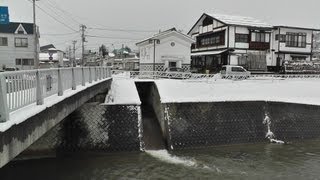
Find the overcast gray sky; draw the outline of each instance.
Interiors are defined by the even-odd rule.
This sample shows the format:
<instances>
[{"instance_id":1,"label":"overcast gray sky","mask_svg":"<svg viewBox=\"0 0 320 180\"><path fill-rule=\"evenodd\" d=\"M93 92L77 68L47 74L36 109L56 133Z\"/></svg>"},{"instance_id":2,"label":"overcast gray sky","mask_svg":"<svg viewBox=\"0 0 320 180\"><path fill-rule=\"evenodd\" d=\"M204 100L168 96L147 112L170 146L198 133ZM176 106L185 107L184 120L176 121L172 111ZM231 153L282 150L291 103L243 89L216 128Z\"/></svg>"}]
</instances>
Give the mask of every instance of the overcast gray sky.
<instances>
[{"instance_id":1,"label":"overcast gray sky","mask_svg":"<svg viewBox=\"0 0 320 180\"><path fill-rule=\"evenodd\" d=\"M70 29L79 30L79 23L82 23L89 27L93 28L122 29L148 31L153 31L164 30L173 27L180 29L187 33L203 12L228 14L254 17L274 25L286 25L317 28L320 28L320 0L215 0L41 0L36 3L48 13L69 26L70 28L57 22L45 13L38 9L38 23L42 35L40 41L41 45L52 43L62 50L67 46L71 44L71 40L80 40L80 34ZM154 33L151 32L125 32L94 30L88 29L87 33L91 35L109 37L114 37L114 39L108 38L88 38L88 48L96 48L103 43L112 50L113 48L112 43L116 47L120 47L122 43L127 44L135 50L134 43ZM8 5L10 13L10 21L32 22L32 4L27 0L0 0L0 5ZM67 33L75 33L62 36L46 34L64 34Z\"/></svg>"}]
</instances>

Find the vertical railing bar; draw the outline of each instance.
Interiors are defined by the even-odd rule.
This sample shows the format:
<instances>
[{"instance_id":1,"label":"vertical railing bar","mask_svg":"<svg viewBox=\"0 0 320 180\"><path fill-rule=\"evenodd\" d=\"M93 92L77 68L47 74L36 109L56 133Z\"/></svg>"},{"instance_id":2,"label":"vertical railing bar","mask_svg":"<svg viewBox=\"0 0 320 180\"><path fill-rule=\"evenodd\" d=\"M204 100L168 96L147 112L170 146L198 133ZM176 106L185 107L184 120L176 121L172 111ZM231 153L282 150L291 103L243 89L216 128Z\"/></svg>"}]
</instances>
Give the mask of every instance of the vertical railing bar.
<instances>
[{"instance_id":1,"label":"vertical railing bar","mask_svg":"<svg viewBox=\"0 0 320 180\"><path fill-rule=\"evenodd\" d=\"M62 80L62 76L61 78L62 74L60 67L58 70L58 96L62 96L63 94L63 89Z\"/></svg>"},{"instance_id":2,"label":"vertical railing bar","mask_svg":"<svg viewBox=\"0 0 320 180\"><path fill-rule=\"evenodd\" d=\"M76 90L76 86L75 73L75 69L73 68L71 69L72 77L72 90Z\"/></svg>"},{"instance_id":3,"label":"vertical railing bar","mask_svg":"<svg viewBox=\"0 0 320 180\"><path fill-rule=\"evenodd\" d=\"M37 82L36 83L37 86L36 91L36 97L37 97L36 99L37 105L42 105L43 103L43 92L42 94L43 87L41 82L41 78L40 76L41 74L39 70L37 70L36 77Z\"/></svg>"},{"instance_id":4,"label":"vertical railing bar","mask_svg":"<svg viewBox=\"0 0 320 180\"><path fill-rule=\"evenodd\" d=\"M90 71L92 71L90 66L89 68L89 83L92 83L92 72Z\"/></svg>"},{"instance_id":5,"label":"vertical railing bar","mask_svg":"<svg viewBox=\"0 0 320 180\"><path fill-rule=\"evenodd\" d=\"M7 82L5 76L1 75L0 76L0 104L4 104L0 106L0 122L5 122L9 120L9 112L7 100Z\"/></svg>"}]
</instances>

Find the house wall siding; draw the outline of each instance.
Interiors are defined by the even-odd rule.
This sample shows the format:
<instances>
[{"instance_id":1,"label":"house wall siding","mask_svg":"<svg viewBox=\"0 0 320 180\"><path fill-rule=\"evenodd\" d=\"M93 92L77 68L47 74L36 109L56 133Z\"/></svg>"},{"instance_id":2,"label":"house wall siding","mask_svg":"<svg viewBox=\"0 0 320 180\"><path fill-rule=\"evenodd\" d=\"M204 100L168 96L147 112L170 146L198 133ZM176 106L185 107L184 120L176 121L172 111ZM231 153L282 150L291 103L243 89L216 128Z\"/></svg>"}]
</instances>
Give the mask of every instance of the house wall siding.
<instances>
[{"instance_id":1,"label":"house wall siding","mask_svg":"<svg viewBox=\"0 0 320 180\"><path fill-rule=\"evenodd\" d=\"M7 67L16 67L15 60L16 59L34 59L34 37L33 35L15 34L8 34L0 33L0 37L7 37L8 39L8 46L0 46L0 70L4 64ZM27 38L28 40L28 47L15 47L15 38ZM24 66L23 70L24 69L29 69L34 67L32 67ZM17 68L21 68L21 65L20 67Z\"/></svg>"}]
</instances>

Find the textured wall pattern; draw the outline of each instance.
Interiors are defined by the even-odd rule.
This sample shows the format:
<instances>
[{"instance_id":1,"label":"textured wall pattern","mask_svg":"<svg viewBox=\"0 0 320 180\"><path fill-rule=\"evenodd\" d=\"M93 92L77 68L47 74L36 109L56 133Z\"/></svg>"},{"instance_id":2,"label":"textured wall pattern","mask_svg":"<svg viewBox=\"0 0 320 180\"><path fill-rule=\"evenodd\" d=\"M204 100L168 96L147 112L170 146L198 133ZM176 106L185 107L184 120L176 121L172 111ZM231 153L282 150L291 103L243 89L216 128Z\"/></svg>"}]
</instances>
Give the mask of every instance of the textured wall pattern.
<instances>
[{"instance_id":1,"label":"textured wall pattern","mask_svg":"<svg viewBox=\"0 0 320 180\"><path fill-rule=\"evenodd\" d=\"M277 139L288 141L296 139L311 138L320 137L320 107L316 106L268 102L219 102L215 103L191 103L169 104L163 104L165 119L168 126L168 146L174 149L179 149L203 147L222 144L252 143L257 142L267 142L265 136L267 131L267 127L263 122L266 113L271 119L271 130L275 135Z\"/></svg>"},{"instance_id":2,"label":"textured wall pattern","mask_svg":"<svg viewBox=\"0 0 320 180\"><path fill-rule=\"evenodd\" d=\"M47 133L28 149L30 151L34 151L57 150L63 152L88 151L140 151L140 143L141 135L139 135L139 129L141 121L140 110L140 106L130 105L114 105L110 106L104 105L99 105L99 103L94 102L90 103L87 103L79 108L51 130Z\"/></svg>"},{"instance_id":3,"label":"textured wall pattern","mask_svg":"<svg viewBox=\"0 0 320 180\"><path fill-rule=\"evenodd\" d=\"M153 64L147 63L149 64L140 64L140 71L153 71ZM160 63L156 63L155 66L155 71L164 71L164 63L158 64Z\"/></svg>"}]
</instances>

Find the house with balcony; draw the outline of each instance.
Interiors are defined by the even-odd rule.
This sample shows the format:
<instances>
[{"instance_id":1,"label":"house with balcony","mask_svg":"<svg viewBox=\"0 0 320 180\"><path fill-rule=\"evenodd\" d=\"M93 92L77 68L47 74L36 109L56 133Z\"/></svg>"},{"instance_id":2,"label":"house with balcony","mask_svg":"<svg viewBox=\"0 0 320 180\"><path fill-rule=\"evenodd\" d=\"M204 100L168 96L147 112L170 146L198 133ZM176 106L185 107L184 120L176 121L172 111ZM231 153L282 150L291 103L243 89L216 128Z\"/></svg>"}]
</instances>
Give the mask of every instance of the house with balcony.
<instances>
[{"instance_id":1,"label":"house with balcony","mask_svg":"<svg viewBox=\"0 0 320 180\"><path fill-rule=\"evenodd\" d=\"M11 22L7 24L0 24L0 69L13 68L17 68L23 70L33 69L34 65L34 42L35 40L33 28L33 23Z\"/></svg>"},{"instance_id":2,"label":"house with balcony","mask_svg":"<svg viewBox=\"0 0 320 180\"><path fill-rule=\"evenodd\" d=\"M195 42L191 37L184 34L178 31L174 28L161 32L136 44L139 48L140 52L140 71L164 71L169 68L180 68L186 71L190 71L190 65L191 61L190 57L190 52L191 44Z\"/></svg>"},{"instance_id":3,"label":"house with balcony","mask_svg":"<svg viewBox=\"0 0 320 180\"><path fill-rule=\"evenodd\" d=\"M300 62L304 63L311 62L314 52L313 44L314 38L314 34L320 30L309 28L296 27L286 26L274 26L272 32L271 45L270 50L271 54L267 58L267 66L270 71L279 71L283 68L284 64L291 63L296 63Z\"/></svg>"},{"instance_id":4,"label":"house with balcony","mask_svg":"<svg viewBox=\"0 0 320 180\"><path fill-rule=\"evenodd\" d=\"M188 35L193 37L196 41L192 46L191 51L192 61L191 66L192 70L199 72L207 72L214 73L219 71L223 65L241 65L252 71L267 71L267 57L270 52L271 35L273 31L273 27L266 23L256 19L248 17L234 16L218 14L210 14L204 13L194 25L188 33Z\"/></svg>"}]
</instances>

